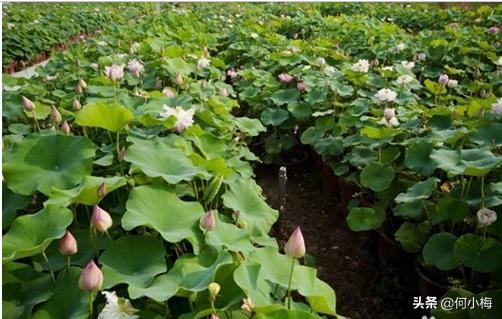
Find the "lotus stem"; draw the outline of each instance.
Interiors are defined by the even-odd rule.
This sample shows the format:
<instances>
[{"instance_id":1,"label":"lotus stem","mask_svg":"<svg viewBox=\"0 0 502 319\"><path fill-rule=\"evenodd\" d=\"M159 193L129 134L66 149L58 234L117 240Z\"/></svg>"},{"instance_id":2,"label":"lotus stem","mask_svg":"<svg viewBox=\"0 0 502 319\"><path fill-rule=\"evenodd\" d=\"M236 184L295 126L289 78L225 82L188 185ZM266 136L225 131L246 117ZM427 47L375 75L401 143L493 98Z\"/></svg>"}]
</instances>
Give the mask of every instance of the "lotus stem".
<instances>
[{"instance_id":1,"label":"lotus stem","mask_svg":"<svg viewBox=\"0 0 502 319\"><path fill-rule=\"evenodd\" d=\"M295 259L293 256L292 261L291 268L288 282L287 297L287 305L288 309L291 309L291 287L293 275L295 263Z\"/></svg>"},{"instance_id":2,"label":"lotus stem","mask_svg":"<svg viewBox=\"0 0 502 319\"><path fill-rule=\"evenodd\" d=\"M71 264L71 256L68 256L67 259L67 268L70 268Z\"/></svg>"},{"instance_id":3,"label":"lotus stem","mask_svg":"<svg viewBox=\"0 0 502 319\"><path fill-rule=\"evenodd\" d=\"M55 284L56 279L55 281L55 276L50 263L47 256L44 251L43 253L42 251L42 254L47 264L48 268L49 271L52 278L52 280Z\"/></svg>"},{"instance_id":4,"label":"lotus stem","mask_svg":"<svg viewBox=\"0 0 502 319\"><path fill-rule=\"evenodd\" d=\"M89 314L90 312L89 318L92 319L93 313L93 295L92 291L90 291L89 296Z\"/></svg>"}]
</instances>

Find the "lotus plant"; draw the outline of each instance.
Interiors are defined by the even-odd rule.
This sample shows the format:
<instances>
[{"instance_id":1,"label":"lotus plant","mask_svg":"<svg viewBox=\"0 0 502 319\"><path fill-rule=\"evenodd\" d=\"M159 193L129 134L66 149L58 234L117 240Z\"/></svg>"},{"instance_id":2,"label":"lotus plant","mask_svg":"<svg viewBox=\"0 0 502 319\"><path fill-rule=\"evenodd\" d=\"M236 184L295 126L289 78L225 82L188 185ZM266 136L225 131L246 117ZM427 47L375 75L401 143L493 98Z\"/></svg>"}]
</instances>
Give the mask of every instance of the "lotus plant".
<instances>
[{"instance_id":1,"label":"lotus plant","mask_svg":"<svg viewBox=\"0 0 502 319\"><path fill-rule=\"evenodd\" d=\"M163 110L160 114L160 119L166 119L172 116L176 119L173 128L176 132L181 133L187 128L193 125L194 122L193 117L195 112L195 108L191 107L190 109L186 110L179 106L173 108L163 104L162 110Z\"/></svg>"},{"instance_id":2,"label":"lotus plant","mask_svg":"<svg viewBox=\"0 0 502 319\"><path fill-rule=\"evenodd\" d=\"M104 72L107 77L114 82L120 81L124 76L124 69L123 65L111 64L113 65L105 67L105 71Z\"/></svg>"},{"instance_id":3,"label":"lotus plant","mask_svg":"<svg viewBox=\"0 0 502 319\"><path fill-rule=\"evenodd\" d=\"M301 230L299 226L297 226L285 245L284 248L286 255L292 257L292 263L290 272L289 277L287 293L287 301L288 309L292 308L291 307L291 286L295 264L297 259L301 258L305 256L306 250L304 239Z\"/></svg>"},{"instance_id":4,"label":"lotus plant","mask_svg":"<svg viewBox=\"0 0 502 319\"><path fill-rule=\"evenodd\" d=\"M101 271L94 261L92 259L82 271L79 280L78 284L81 289L89 292L89 308L90 316L92 319L93 307L93 293L99 291L103 284L103 275Z\"/></svg>"}]
</instances>

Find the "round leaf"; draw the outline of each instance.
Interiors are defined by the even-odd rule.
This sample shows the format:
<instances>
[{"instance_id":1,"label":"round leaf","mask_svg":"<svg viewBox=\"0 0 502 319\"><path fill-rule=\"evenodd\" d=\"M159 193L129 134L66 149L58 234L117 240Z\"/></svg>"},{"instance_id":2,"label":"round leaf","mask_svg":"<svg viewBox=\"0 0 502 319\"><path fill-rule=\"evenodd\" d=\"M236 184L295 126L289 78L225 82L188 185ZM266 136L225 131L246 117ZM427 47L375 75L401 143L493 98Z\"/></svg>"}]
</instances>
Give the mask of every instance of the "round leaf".
<instances>
[{"instance_id":1,"label":"round leaf","mask_svg":"<svg viewBox=\"0 0 502 319\"><path fill-rule=\"evenodd\" d=\"M99 127L114 132L118 132L124 128L134 117L132 112L122 105L114 103L99 102L95 102L84 105L81 111L76 114L75 123L81 126L94 127Z\"/></svg>"},{"instance_id":2,"label":"round leaf","mask_svg":"<svg viewBox=\"0 0 502 319\"><path fill-rule=\"evenodd\" d=\"M392 166L388 166L382 163L378 162L372 162L363 169L360 176L361 184L365 187L370 189L376 192L380 192L386 190L390 185L394 178L395 172Z\"/></svg>"},{"instance_id":3,"label":"round leaf","mask_svg":"<svg viewBox=\"0 0 502 319\"><path fill-rule=\"evenodd\" d=\"M385 213L380 210L376 210L372 208L360 207L353 207L350 211L346 219L349 227L352 231L365 231L379 228L385 220Z\"/></svg>"},{"instance_id":4,"label":"round leaf","mask_svg":"<svg viewBox=\"0 0 502 319\"><path fill-rule=\"evenodd\" d=\"M441 270L445 271L449 271L454 269L458 266L459 262L454 256L453 250L457 237L452 234L448 233L439 233L432 236L427 242L424 247L423 251L423 255L426 263L434 266Z\"/></svg>"},{"instance_id":5,"label":"round leaf","mask_svg":"<svg viewBox=\"0 0 502 319\"><path fill-rule=\"evenodd\" d=\"M466 234L457 239L454 246L454 254L464 265L473 269L479 272L493 272L502 266L502 244L493 238L484 238L474 234Z\"/></svg>"}]
</instances>

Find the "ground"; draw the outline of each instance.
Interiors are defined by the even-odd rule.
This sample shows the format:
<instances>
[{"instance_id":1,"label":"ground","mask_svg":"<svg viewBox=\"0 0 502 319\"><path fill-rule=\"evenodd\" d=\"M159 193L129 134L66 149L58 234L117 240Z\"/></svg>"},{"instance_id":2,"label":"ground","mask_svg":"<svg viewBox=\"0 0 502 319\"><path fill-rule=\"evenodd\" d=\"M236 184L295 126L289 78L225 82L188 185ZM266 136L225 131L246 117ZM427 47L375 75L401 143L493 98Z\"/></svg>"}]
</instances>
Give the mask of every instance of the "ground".
<instances>
[{"instance_id":1,"label":"ground","mask_svg":"<svg viewBox=\"0 0 502 319\"><path fill-rule=\"evenodd\" d=\"M419 315L410 313L415 288L412 282L401 278L394 267L379 267L377 234L373 232L352 232L347 226L345 220L346 212L333 195L324 193L322 185L322 177L319 171L307 162L306 165L288 166L287 201L285 212L274 231L282 247L290 234L298 224L301 228L305 239L308 254L314 257L320 278L328 283L336 292L338 313L353 319L384 319L413 318ZM279 165L258 165L256 169L257 181L263 189L268 203L278 210L279 196L278 177Z\"/></svg>"}]
</instances>

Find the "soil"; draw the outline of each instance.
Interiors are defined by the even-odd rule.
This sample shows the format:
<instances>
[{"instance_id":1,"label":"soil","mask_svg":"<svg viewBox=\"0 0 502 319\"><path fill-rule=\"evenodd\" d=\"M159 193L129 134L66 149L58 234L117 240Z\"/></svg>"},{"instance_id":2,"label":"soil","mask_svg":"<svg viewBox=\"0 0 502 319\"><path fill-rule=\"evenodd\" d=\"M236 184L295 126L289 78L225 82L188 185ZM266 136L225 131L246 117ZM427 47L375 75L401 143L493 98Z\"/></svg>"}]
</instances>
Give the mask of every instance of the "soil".
<instances>
[{"instance_id":1,"label":"soil","mask_svg":"<svg viewBox=\"0 0 502 319\"><path fill-rule=\"evenodd\" d=\"M321 171L308 163L287 167L286 206L274 230L275 235L282 247L296 226L300 224L305 240L308 254L314 257L319 277L333 287L337 296L337 312L341 315L354 319L385 319L420 318L420 314L412 311L413 296L418 296L412 268L403 272L392 265L381 267L378 256L377 232L353 232L346 226L346 209L341 207L335 195L324 193ZM260 165L255 168L257 181L263 189L267 201L272 207L279 209L278 165Z\"/></svg>"}]
</instances>

